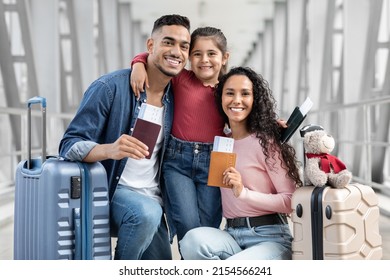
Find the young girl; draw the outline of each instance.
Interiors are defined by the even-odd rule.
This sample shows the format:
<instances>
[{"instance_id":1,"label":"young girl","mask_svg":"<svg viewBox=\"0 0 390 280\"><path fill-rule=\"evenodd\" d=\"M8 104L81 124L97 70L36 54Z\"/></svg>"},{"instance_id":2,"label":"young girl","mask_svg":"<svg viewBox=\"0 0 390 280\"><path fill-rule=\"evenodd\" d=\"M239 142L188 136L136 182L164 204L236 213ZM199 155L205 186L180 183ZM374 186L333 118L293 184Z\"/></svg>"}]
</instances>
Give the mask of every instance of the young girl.
<instances>
[{"instance_id":1,"label":"young girl","mask_svg":"<svg viewBox=\"0 0 390 280\"><path fill-rule=\"evenodd\" d=\"M216 98L219 109L225 120L229 123L234 141L234 151L237 155L236 167L228 168L224 173L224 183L231 188L221 188L223 213L226 220L226 226L225 230L207 227L199 227L188 232L180 242L181 253L184 259L291 259L291 245L292 237L283 213L291 213L291 197L296 187L302 185L298 171L295 150L287 143L283 144L279 141L281 128L277 123L277 116L275 112L275 101L265 80L249 68L237 67L221 78L216 90Z\"/></svg>"},{"instance_id":2,"label":"young girl","mask_svg":"<svg viewBox=\"0 0 390 280\"><path fill-rule=\"evenodd\" d=\"M162 168L164 205L171 232L171 239L176 232L180 241L189 229L203 226L219 228L222 218L222 208L219 188L207 186L207 182L210 154L215 135L223 136L224 121L218 111L214 98L214 90L220 75L226 72L227 63L229 55L227 51L227 41L221 30L211 27L201 27L192 32L189 56L192 71L184 70L177 76L172 79L172 83L174 94L174 117L170 140L165 154ZM132 61L133 69L131 79L131 85L136 93L143 91L144 84L148 88L148 82L143 64L146 62L147 54L141 54ZM169 44L169 40L165 43Z\"/></svg>"}]
</instances>

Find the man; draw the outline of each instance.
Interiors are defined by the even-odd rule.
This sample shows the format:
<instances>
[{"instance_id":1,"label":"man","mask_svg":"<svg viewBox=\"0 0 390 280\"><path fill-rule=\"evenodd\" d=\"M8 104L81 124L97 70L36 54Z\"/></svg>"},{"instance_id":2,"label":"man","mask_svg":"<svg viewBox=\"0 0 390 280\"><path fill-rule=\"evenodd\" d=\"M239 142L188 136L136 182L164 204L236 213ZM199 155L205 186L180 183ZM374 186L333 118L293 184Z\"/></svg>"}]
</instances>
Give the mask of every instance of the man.
<instances>
[{"instance_id":1,"label":"man","mask_svg":"<svg viewBox=\"0 0 390 280\"><path fill-rule=\"evenodd\" d=\"M114 259L172 259L167 229L163 214L160 186L160 168L168 137L170 133L173 116L173 98L170 86L170 80L182 70L187 62L190 42L190 24L188 18L177 15L165 15L155 21L151 36L147 41L147 47L149 54L147 62L147 72L149 79L149 86L137 100L129 84L131 69L119 70L105 75L92 83L85 93L78 111L66 131L60 145L60 155L71 160L90 162L101 161L107 172L109 186L112 236L118 236ZM141 106L144 102L154 106L160 116L160 123L162 127L158 140L150 159L144 158L150 154L146 145L130 135L132 131Z\"/></svg>"}]
</instances>

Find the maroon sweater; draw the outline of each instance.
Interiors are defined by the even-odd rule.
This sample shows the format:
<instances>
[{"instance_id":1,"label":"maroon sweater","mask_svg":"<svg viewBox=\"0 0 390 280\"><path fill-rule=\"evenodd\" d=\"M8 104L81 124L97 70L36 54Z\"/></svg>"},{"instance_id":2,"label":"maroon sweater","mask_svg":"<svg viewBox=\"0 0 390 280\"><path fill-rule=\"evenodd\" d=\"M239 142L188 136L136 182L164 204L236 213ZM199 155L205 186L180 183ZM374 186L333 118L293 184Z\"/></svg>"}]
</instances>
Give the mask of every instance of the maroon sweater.
<instances>
[{"instance_id":1,"label":"maroon sweater","mask_svg":"<svg viewBox=\"0 0 390 280\"><path fill-rule=\"evenodd\" d=\"M224 121L218 111L214 97L214 88L209 86L204 86L200 80L195 75L192 71L184 69L179 74L172 79L172 83L174 95L174 114L172 130L172 135L177 138L186 141L194 142L213 143L215 135L223 136ZM147 53L143 53L138 55L132 60L131 64L139 62L146 64Z\"/></svg>"}]
</instances>

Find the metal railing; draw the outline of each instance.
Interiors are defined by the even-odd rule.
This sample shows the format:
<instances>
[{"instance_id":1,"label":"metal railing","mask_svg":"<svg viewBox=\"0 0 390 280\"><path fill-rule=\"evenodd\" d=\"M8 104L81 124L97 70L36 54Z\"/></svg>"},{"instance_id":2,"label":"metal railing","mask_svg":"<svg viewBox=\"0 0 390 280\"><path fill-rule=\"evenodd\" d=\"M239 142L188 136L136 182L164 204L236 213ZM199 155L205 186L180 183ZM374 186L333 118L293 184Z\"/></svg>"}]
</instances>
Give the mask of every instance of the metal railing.
<instances>
[{"instance_id":1,"label":"metal railing","mask_svg":"<svg viewBox=\"0 0 390 280\"><path fill-rule=\"evenodd\" d=\"M378 189L382 189L387 186L390 190L390 186L381 182L376 182L371 179L372 161L372 149L380 147L385 148L388 156L385 160L384 168L390 169L390 141L372 141L372 123L373 107L379 105L390 106L390 96L382 97L349 104L337 104L330 106L325 106L310 112L307 119L309 122L314 119L326 128L331 126L332 131L344 131L351 123L345 120L334 123L329 123L328 119L333 118L329 115L337 114L337 118L341 119L346 110L354 109L358 109L362 111L362 131L363 139L359 140L354 139L350 140L341 138L335 140L339 147L359 146L363 149L364 161L367 165L364 172L363 176L355 176L355 179L367 184L377 187ZM48 137L52 141L48 141L48 153L55 154L57 151L59 141L64 131L63 121L67 121L72 119L74 115L69 113L57 113L47 112L48 125L48 129L47 133ZM22 139L21 143L26 143L26 131L27 109L0 107L0 115L16 115L21 117L21 131ZM11 163L15 170L15 159L20 155L23 159L26 155L25 144L22 149L17 151L11 145L5 150L1 148L0 161L2 162L7 161ZM9 137L9 143L12 143L12 135L0 127L2 137ZM377 125L389 126L389 120L379 120ZM0 185L13 180L13 175L5 180L0 177ZM39 111L33 110L32 115L37 116L41 115ZM32 151L38 153L39 148ZM387 177L386 184L389 179Z\"/></svg>"},{"instance_id":2,"label":"metal railing","mask_svg":"<svg viewBox=\"0 0 390 280\"><path fill-rule=\"evenodd\" d=\"M359 175L354 172L354 180L361 183L369 185L375 188L390 197L390 146L389 131L390 119L382 119L378 118L378 111L382 110L382 112L386 112L385 115L390 116L390 96L386 96L347 104L337 104L330 106L321 107L320 109L311 111L308 116L309 121L315 119L318 124L324 125L325 129L330 126L338 134L343 136L336 139L339 152L346 148L352 149L356 147L360 147L362 151L361 159L365 165ZM384 156L383 173L385 174L383 182L377 182L372 179L373 163L373 149L385 149ZM357 126L363 139L357 139L356 129L353 133L352 139L347 139L343 131L348 130L351 125ZM376 126L375 132L383 129L383 131L388 131L384 141L373 140L373 126ZM355 110L355 116L359 115L360 119L347 119L345 114L349 110ZM329 121L336 118L336 122ZM360 120L362 122L358 124L355 123ZM378 110L378 105L383 107Z\"/></svg>"},{"instance_id":3,"label":"metal railing","mask_svg":"<svg viewBox=\"0 0 390 280\"><path fill-rule=\"evenodd\" d=\"M2 171L0 174L0 186L8 186L14 184L14 177L16 169L18 163L18 159L27 159L27 153L27 109L0 107L0 117L5 116L5 117L16 116L20 117L20 124L19 129L21 129L22 147L20 150L16 150L13 144L13 136L11 132L7 131L6 127L0 127L0 131L4 141L6 146L0 147L0 162L2 163L0 169ZM58 144L64 132L64 121L69 121L75 116L72 114L47 112L47 138L49 139L47 147L47 154L54 155L58 154ZM37 154L41 152L41 148L32 148L32 154ZM32 116L41 116L41 113L37 110L32 110ZM0 122L0 126L3 123L7 124L7 120L4 118L4 122Z\"/></svg>"},{"instance_id":4,"label":"metal railing","mask_svg":"<svg viewBox=\"0 0 390 280\"><path fill-rule=\"evenodd\" d=\"M323 125L325 129L329 128L341 135L343 131L347 129L353 119L348 121L342 118L347 110L359 110L364 113L360 114L362 121L362 125L359 129L364 137L360 140L355 138L349 139L341 137L336 139L339 151L356 147L361 147L362 151L362 159L366 165L361 175L354 173L354 180L371 186L386 196L390 198L390 145L389 136L387 135L387 141L376 141L372 140L372 125L383 125L383 129L390 129L385 127L390 125L389 120L372 120L375 106L384 106L381 110L390 110L390 96L386 96L378 98L349 104L338 104L321 108L310 112L306 121ZM0 107L0 117L3 115L8 116L15 115L20 116L21 122L20 126L23 146L21 150L16 151L12 144L12 137L11 133L6 133L5 129L0 127L2 137L8 137L9 148L0 147L0 162L3 163L1 169L8 165L8 173L0 176L0 186L9 186L14 184L14 176L17 164L17 158L26 158L27 152L25 149L26 138L27 110L25 109ZM52 155L57 153L59 143L64 131L64 122L72 119L74 115L70 114L57 113L47 112L47 119L48 126L47 131L48 142L47 153ZM377 182L372 180L372 162L373 160L372 151L377 148L385 148L385 158L382 171L386 174L383 182ZM32 116L39 116L40 112L36 110L32 110ZM31 152L38 154L41 150L37 148ZM299 144L295 142L296 148L299 149L301 145L301 140ZM332 117L342 121L331 122ZM295 134L295 138L300 137Z\"/></svg>"},{"instance_id":5,"label":"metal railing","mask_svg":"<svg viewBox=\"0 0 390 280\"><path fill-rule=\"evenodd\" d=\"M356 139L350 140L343 138L339 138L336 142L341 146L345 146L347 145L356 147L358 146L363 149L363 159L368 166L364 170L363 178L355 178L372 185L376 185L380 188L384 186L379 182L374 182L371 177L372 165L373 160L372 153L373 149L380 148L385 148L386 152L389 156L385 157L385 161L383 167L384 168L390 164L390 147L389 132L388 133L385 141L379 141L373 140L372 129L373 124L377 126L376 131L381 129L389 131L390 121L389 119L380 120L382 119L373 120L374 111L374 107L383 106L381 110L387 110L387 113L390 117L390 95L369 100L366 100L354 103L334 105L310 112L311 115L317 115L318 119L325 118L327 114L337 113L337 116L340 121L336 124L339 124L338 131L345 131L350 124L350 122L344 118L348 115L347 110L355 109L361 111L362 123L358 128L362 131L363 139L359 140Z\"/></svg>"}]
</instances>

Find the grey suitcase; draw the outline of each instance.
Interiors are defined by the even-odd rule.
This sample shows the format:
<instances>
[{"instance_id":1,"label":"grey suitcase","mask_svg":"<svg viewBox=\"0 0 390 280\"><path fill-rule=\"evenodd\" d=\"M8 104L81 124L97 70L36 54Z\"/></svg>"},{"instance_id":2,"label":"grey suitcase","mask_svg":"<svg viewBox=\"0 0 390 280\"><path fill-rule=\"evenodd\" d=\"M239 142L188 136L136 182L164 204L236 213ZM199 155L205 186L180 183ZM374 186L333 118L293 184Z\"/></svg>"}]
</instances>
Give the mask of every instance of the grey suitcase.
<instances>
[{"instance_id":1,"label":"grey suitcase","mask_svg":"<svg viewBox=\"0 0 390 280\"><path fill-rule=\"evenodd\" d=\"M99 163L88 163L72 162L54 157L46 159L45 153L46 145L44 139L42 147L42 157L31 159L31 105L37 103L41 104L43 119L43 140L46 136L45 118L46 104L46 99L39 97L28 100L28 159L20 162L16 170L15 185L14 234L14 259L19 260L37 259L42 260L69 259L111 259L111 246L109 216L109 206L107 176L104 167Z\"/></svg>"}]
</instances>

